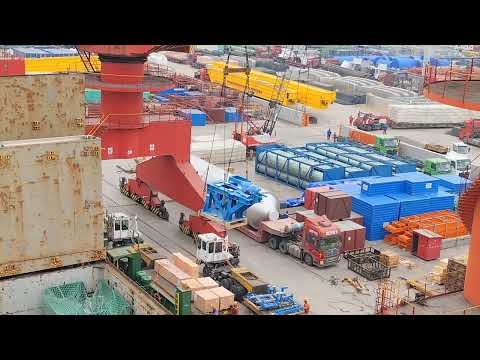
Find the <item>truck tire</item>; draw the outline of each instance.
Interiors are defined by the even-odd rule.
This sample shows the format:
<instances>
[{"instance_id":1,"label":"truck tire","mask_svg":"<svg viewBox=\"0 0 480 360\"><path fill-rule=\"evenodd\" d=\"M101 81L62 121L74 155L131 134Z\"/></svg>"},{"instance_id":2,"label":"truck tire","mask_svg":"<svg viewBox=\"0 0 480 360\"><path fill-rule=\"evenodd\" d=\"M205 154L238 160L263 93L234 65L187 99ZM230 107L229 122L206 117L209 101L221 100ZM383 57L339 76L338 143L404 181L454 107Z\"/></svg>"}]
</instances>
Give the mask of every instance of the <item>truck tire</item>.
<instances>
[{"instance_id":1,"label":"truck tire","mask_svg":"<svg viewBox=\"0 0 480 360\"><path fill-rule=\"evenodd\" d=\"M284 254L288 254L288 241L284 240L280 242L279 247L280 252L282 252Z\"/></svg>"},{"instance_id":2,"label":"truck tire","mask_svg":"<svg viewBox=\"0 0 480 360\"><path fill-rule=\"evenodd\" d=\"M225 278L220 281L221 287L222 285L225 289L230 290L232 288L233 282L232 280L228 278Z\"/></svg>"},{"instance_id":3,"label":"truck tire","mask_svg":"<svg viewBox=\"0 0 480 360\"><path fill-rule=\"evenodd\" d=\"M239 260L240 262L239 258L232 258L232 260L230 262L232 266L238 266L239 264Z\"/></svg>"},{"instance_id":4,"label":"truck tire","mask_svg":"<svg viewBox=\"0 0 480 360\"><path fill-rule=\"evenodd\" d=\"M205 264L203 268L202 273L204 277L209 277L211 272L208 266Z\"/></svg>"},{"instance_id":5,"label":"truck tire","mask_svg":"<svg viewBox=\"0 0 480 360\"><path fill-rule=\"evenodd\" d=\"M230 291L234 294L234 300L238 302L240 302L244 299L243 298L247 292L245 288L239 284L233 283Z\"/></svg>"},{"instance_id":6,"label":"truck tire","mask_svg":"<svg viewBox=\"0 0 480 360\"><path fill-rule=\"evenodd\" d=\"M270 237L268 242L271 249L272 248L273 250L277 250L278 248L279 242L277 237L271 236L273 237Z\"/></svg>"},{"instance_id":7,"label":"truck tire","mask_svg":"<svg viewBox=\"0 0 480 360\"><path fill-rule=\"evenodd\" d=\"M313 266L313 259L310 254L305 254L304 257L304 261L307 265L312 266Z\"/></svg>"}]
</instances>

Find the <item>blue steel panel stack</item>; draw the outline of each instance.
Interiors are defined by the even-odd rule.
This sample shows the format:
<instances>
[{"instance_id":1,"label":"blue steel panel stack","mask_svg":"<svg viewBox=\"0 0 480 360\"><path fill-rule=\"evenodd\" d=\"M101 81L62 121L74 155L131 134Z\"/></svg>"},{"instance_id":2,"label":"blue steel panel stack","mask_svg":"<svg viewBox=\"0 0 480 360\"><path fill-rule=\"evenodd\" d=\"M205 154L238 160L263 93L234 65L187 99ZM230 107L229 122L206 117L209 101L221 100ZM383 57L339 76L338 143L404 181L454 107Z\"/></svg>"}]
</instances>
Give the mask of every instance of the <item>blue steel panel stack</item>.
<instances>
[{"instance_id":1,"label":"blue steel panel stack","mask_svg":"<svg viewBox=\"0 0 480 360\"><path fill-rule=\"evenodd\" d=\"M13 47L14 54L16 57L25 58L35 58L50 57L51 55L47 52L43 50L34 48L32 47L15 47L14 49Z\"/></svg>"},{"instance_id":2,"label":"blue steel panel stack","mask_svg":"<svg viewBox=\"0 0 480 360\"><path fill-rule=\"evenodd\" d=\"M462 177L454 175L436 175L435 178L439 179L439 185L452 191L452 192L459 193L465 191L467 187L471 184L471 181Z\"/></svg>"},{"instance_id":3,"label":"blue steel panel stack","mask_svg":"<svg viewBox=\"0 0 480 360\"><path fill-rule=\"evenodd\" d=\"M240 115L236 108L234 107L228 107L226 108L225 109L225 121L228 122L238 122L241 120Z\"/></svg>"},{"instance_id":4,"label":"blue steel panel stack","mask_svg":"<svg viewBox=\"0 0 480 360\"><path fill-rule=\"evenodd\" d=\"M445 210L443 209L453 210L455 206L455 196L456 195L445 192L440 192L433 194L432 193L429 200L430 204L430 211Z\"/></svg>"},{"instance_id":5,"label":"blue steel panel stack","mask_svg":"<svg viewBox=\"0 0 480 360\"><path fill-rule=\"evenodd\" d=\"M361 186L358 185L353 183L345 183L343 184L331 185L331 187L337 190L347 192L345 193L352 194L361 194Z\"/></svg>"},{"instance_id":6,"label":"blue steel panel stack","mask_svg":"<svg viewBox=\"0 0 480 360\"><path fill-rule=\"evenodd\" d=\"M438 191L439 180L435 178L425 174L416 172L415 173L407 173L397 174L396 176L405 180L405 189L408 194L414 195L418 194L435 193Z\"/></svg>"},{"instance_id":7,"label":"blue steel panel stack","mask_svg":"<svg viewBox=\"0 0 480 360\"><path fill-rule=\"evenodd\" d=\"M432 208L429 196L425 195L411 195L404 193L399 193L395 194L390 194L387 196L400 202L399 217L414 215L434 211ZM441 210L440 208L436 210Z\"/></svg>"},{"instance_id":8,"label":"blue steel panel stack","mask_svg":"<svg viewBox=\"0 0 480 360\"><path fill-rule=\"evenodd\" d=\"M159 95L155 95L154 98L155 99L159 102L162 103L168 103L170 100L167 98L163 97Z\"/></svg>"},{"instance_id":9,"label":"blue steel panel stack","mask_svg":"<svg viewBox=\"0 0 480 360\"><path fill-rule=\"evenodd\" d=\"M396 177L385 177L370 179L366 179L362 181L362 192L369 196L376 195L386 195L396 193L400 193L405 191L405 181Z\"/></svg>"},{"instance_id":10,"label":"blue steel panel stack","mask_svg":"<svg viewBox=\"0 0 480 360\"><path fill-rule=\"evenodd\" d=\"M174 88L172 89L168 89L157 93L157 95L163 96L176 95L180 95L185 93L186 91L185 89L181 88Z\"/></svg>"},{"instance_id":11,"label":"blue steel panel stack","mask_svg":"<svg viewBox=\"0 0 480 360\"><path fill-rule=\"evenodd\" d=\"M364 217L364 225L366 228L366 238L369 240L382 240L387 232L384 229L384 225L392 221L398 220L400 206L400 202L383 195L369 196L361 193L359 194L352 194L352 211L359 213Z\"/></svg>"},{"instance_id":12,"label":"blue steel panel stack","mask_svg":"<svg viewBox=\"0 0 480 360\"><path fill-rule=\"evenodd\" d=\"M180 109L179 111L181 115L191 120L192 124L192 126L205 126L206 124L206 113L196 109Z\"/></svg>"}]
</instances>

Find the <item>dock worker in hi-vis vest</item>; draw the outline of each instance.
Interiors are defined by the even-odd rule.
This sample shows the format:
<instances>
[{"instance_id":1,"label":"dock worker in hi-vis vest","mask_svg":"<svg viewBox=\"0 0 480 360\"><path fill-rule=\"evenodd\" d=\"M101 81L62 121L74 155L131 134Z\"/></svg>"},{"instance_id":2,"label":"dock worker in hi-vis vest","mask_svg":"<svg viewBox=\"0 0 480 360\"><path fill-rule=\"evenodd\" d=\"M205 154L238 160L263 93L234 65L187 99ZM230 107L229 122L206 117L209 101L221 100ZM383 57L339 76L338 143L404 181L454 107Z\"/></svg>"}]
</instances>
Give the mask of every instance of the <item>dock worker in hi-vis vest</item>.
<instances>
[{"instance_id":1,"label":"dock worker in hi-vis vest","mask_svg":"<svg viewBox=\"0 0 480 360\"><path fill-rule=\"evenodd\" d=\"M310 310L310 306L306 298L304 301L304 312L305 314L309 314Z\"/></svg>"}]
</instances>

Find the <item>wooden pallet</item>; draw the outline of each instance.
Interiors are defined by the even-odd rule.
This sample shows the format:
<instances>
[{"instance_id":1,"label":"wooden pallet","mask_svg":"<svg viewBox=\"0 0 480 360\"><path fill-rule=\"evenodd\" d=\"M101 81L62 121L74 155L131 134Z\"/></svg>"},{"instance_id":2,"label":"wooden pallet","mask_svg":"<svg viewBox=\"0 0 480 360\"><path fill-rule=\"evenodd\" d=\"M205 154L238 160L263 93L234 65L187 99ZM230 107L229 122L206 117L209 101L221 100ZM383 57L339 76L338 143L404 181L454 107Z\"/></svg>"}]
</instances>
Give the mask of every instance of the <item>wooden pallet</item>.
<instances>
[{"instance_id":1,"label":"wooden pallet","mask_svg":"<svg viewBox=\"0 0 480 360\"><path fill-rule=\"evenodd\" d=\"M225 227L225 229L233 229L242 226L247 225L247 220L246 218L231 220L233 221L226 221L214 215L203 212L202 211L201 215Z\"/></svg>"}]
</instances>

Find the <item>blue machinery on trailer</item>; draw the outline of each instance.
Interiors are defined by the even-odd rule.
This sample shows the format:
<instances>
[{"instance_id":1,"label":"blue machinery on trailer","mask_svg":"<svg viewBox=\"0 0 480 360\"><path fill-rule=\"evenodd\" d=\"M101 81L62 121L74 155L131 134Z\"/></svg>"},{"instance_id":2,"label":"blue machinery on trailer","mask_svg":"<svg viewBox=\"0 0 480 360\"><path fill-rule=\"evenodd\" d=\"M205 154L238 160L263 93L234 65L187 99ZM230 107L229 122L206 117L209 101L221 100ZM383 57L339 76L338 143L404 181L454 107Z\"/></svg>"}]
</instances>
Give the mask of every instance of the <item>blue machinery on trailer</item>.
<instances>
[{"instance_id":1,"label":"blue machinery on trailer","mask_svg":"<svg viewBox=\"0 0 480 360\"><path fill-rule=\"evenodd\" d=\"M258 294L250 293L245 295L245 299L249 301L255 305L259 310L264 311L272 311L271 315L285 315L302 312L303 311L303 307L295 301L293 294L286 293L287 288L283 287L279 289L273 286L269 286L267 294Z\"/></svg>"},{"instance_id":2,"label":"blue machinery on trailer","mask_svg":"<svg viewBox=\"0 0 480 360\"><path fill-rule=\"evenodd\" d=\"M261 193L262 189L255 185L245 178L238 176L230 176L227 182L216 182L207 185L207 193L203 212L220 218L226 221L236 220L245 218L245 211L252 205L261 201L264 195Z\"/></svg>"}]
</instances>

